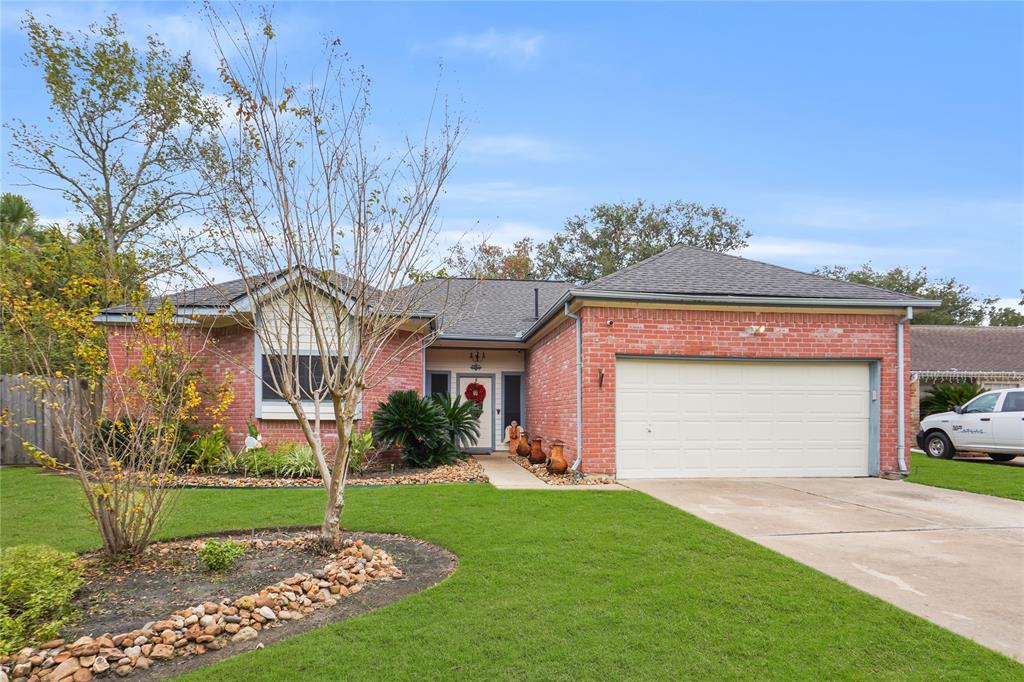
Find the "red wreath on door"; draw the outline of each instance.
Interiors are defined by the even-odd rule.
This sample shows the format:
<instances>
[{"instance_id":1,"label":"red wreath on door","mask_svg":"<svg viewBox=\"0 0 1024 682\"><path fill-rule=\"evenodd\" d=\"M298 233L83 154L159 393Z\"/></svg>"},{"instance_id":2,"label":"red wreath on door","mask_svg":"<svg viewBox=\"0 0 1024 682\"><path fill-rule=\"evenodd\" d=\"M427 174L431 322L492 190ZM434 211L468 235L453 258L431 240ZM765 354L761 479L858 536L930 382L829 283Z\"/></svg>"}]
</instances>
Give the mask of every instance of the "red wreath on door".
<instances>
[{"instance_id":1,"label":"red wreath on door","mask_svg":"<svg viewBox=\"0 0 1024 682\"><path fill-rule=\"evenodd\" d=\"M464 395L466 399L479 405L483 402L486 396L486 389L482 384L475 382L468 384L465 390Z\"/></svg>"}]
</instances>

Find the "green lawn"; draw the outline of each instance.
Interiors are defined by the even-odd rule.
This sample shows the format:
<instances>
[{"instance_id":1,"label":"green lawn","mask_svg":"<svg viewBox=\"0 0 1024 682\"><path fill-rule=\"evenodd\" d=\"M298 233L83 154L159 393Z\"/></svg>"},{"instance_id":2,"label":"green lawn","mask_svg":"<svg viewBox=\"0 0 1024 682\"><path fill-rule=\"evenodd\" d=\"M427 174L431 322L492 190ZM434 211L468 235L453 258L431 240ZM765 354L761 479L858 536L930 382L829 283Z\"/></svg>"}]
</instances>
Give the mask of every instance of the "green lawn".
<instances>
[{"instance_id":1,"label":"green lawn","mask_svg":"<svg viewBox=\"0 0 1024 682\"><path fill-rule=\"evenodd\" d=\"M1021 679L1024 666L752 543L638 493L603 491L499 491L484 484L351 489L348 527L409 534L451 548L461 559L457 572L440 585L361 617L315 630L193 673L191 679L224 680L353 679L605 679ZM5 544L33 541L79 550L97 545L72 481L43 476L32 470L0 470L0 540ZM323 497L319 491L285 490L184 491L162 536L259 526L317 523Z\"/></svg>"},{"instance_id":2,"label":"green lawn","mask_svg":"<svg viewBox=\"0 0 1024 682\"><path fill-rule=\"evenodd\" d=\"M1019 500L1024 500L1024 467L1005 466L992 463L946 460L929 457L922 453L912 453L909 481L939 487L972 492Z\"/></svg>"}]
</instances>

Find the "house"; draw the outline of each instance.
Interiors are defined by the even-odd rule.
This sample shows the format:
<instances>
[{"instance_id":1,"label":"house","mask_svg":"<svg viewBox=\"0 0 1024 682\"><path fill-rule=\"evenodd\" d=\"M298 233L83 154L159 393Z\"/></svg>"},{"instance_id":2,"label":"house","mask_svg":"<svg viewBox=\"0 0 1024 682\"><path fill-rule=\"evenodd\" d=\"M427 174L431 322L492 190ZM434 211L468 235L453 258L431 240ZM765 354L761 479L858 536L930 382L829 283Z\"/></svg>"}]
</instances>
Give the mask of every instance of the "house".
<instances>
[{"instance_id":1,"label":"house","mask_svg":"<svg viewBox=\"0 0 1024 682\"><path fill-rule=\"evenodd\" d=\"M911 368L913 403L917 407L920 397L928 396L931 386L939 383L978 383L989 389L1024 387L1024 327L985 327L930 325L914 327L912 338Z\"/></svg>"},{"instance_id":2,"label":"house","mask_svg":"<svg viewBox=\"0 0 1024 682\"><path fill-rule=\"evenodd\" d=\"M444 297L459 296L464 314L420 351L381 369L387 379L365 393L360 417L365 428L377 402L396 389L463 394L471 382L485 387L481 433L471 452L499 450L505 425L515 418L534 436L564 441L566 458L584 472L625 478L805 476L865 476L899 471L911 437L910 364L908 316L914 308L934 307L937 303L862 285L833 280L735 256L680 245L581 287L553 281L444 280ZM235 322L229 310L252 309L241 282L229 282L171 296L187 315L208 320L217 345L203 367L209 377L233 370L236 399L227 422L239 434L247 421L256 421L270 441L302 440L295 421L260 378L266 361L252 332ZM130 362L124 325L130 310L105 310L112 371L121 371Z\"/></svg>"}]
</instances>

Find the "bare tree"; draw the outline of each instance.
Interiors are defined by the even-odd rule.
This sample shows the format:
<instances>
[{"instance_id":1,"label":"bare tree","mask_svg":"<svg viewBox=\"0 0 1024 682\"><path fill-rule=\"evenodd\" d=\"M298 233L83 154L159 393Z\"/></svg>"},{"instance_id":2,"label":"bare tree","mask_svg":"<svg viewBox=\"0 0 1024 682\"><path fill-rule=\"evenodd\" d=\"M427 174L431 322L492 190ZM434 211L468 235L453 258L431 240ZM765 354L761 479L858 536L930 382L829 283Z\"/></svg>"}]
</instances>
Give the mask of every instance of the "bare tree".
<instances>
[{"instance_id":1,"label":"bare tree","mask_svg":"<svg viewBox=\"0 0 1024 682\"><path fill-rule=\"evenodd\" d=\"M182 423L194 419L202 403L201 374L195 367L205 350L209 331L195 325L183 326L169 302L147 310L138 294L128 324L118 328L128 351L140 359L130 367L108 367L105 330L93 321L100 308L94 304L71 309L28 289L0 291L0 306L10 323L32 333L24 335L33 376L26 376L20 385L43 406L71 460L70 467L60 464L51 454L24 443L41 465L70 470L77 478L108 555L137 554L144 549L175 492L173 472ZM53 364L53 346L73 345L76 363L57 369ZM66 286L76 289L81 297L100 284L94 279L73 278ZM220 392L220 409L226 409L227 402Z\"/></svg>"},{"instance_id":2,"label":"bare tree","mask_svg":"<svg viewBox=\"0 0 1024 682\"><path fill-rule=\"evenodd\" d=\"M167 242L188 243L193 254L203 244L185 229L182 221L192 214L207 190L196 171L218 148L214 134L220 115L215 103L206 97L188 55L175 59L155 36L149 36L144 51L132 46L113 13L105 23L90 26L89 31L73 33L40 21L29 12L22 24L29 41L28 63L41 69L52 115L45 128L15 120L9 124L13 163L26 172L26 184L60 193L80 215L79 229L100 243L112 279L124 268L140 269L143 279L175 270L182 263L167 259Z\"/></svg>"},{"instance_id":3,"label":"bare tree","mask_svg":"<svg viewBox=\"0 0 1024 682\"><path fill-rule=\"evenodd\" d=\"M207 4L206 15L221 58L221 75L238 125L223 132L223 166L211 167L217 192L210 216L227 263L244 281L250 307L233 311L239 323L252 329L268 358L262 381L290 406L316 458L328 495L320 534L327 545L339 542L350 453L349 445L365 391L383 381L395 365L421 350L456 314L444 282L428 275L438 265L436 211L461 133L460 122L432 109L424 135L393 156L380 153L367 141L368 79L360 69L350 69L337 39L327 39L315 79L292 84L274 48L275 30L269 16L251 17L235 6L226 14ZM334 452L325 447L325 422L333 422Z\"/></svg>"}]
</instances>

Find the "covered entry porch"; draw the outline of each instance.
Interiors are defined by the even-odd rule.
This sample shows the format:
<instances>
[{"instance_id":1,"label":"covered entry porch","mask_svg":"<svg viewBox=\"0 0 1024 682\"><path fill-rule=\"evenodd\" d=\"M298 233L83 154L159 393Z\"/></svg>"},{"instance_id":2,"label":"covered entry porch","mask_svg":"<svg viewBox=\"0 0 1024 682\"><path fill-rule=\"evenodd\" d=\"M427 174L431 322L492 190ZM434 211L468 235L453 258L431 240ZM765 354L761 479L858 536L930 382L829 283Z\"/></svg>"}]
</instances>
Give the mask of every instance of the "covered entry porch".
<instances>
[{"instance_id":1,"label":"covered entry porch","mask_svg":"<svg viewBox=\"0 0 1024 682\"><path fill-rule=\"evenodd\" d=\"M503 347L487 347L445 343L425 349L424 394L444 393L465 398L467 390L473 384L483 387L482 412L480 422L480 437L466 451L474 453L488 453L508 446L505 437L506 428L513 420L522 426L525 418L526 393L524 349Z\"/></svg>"}]
</instances>

